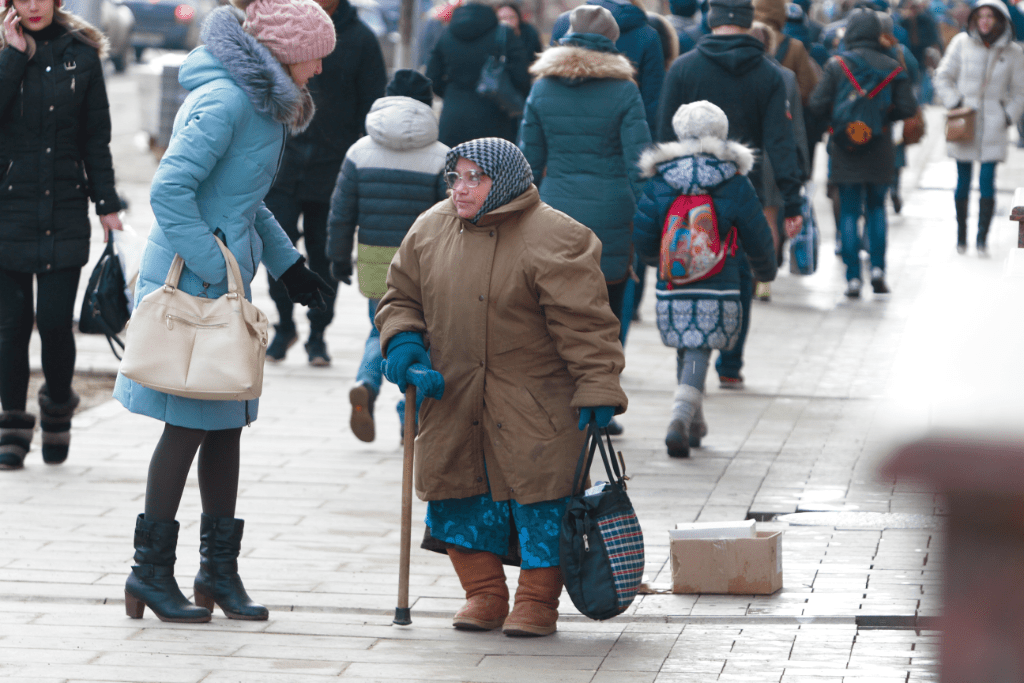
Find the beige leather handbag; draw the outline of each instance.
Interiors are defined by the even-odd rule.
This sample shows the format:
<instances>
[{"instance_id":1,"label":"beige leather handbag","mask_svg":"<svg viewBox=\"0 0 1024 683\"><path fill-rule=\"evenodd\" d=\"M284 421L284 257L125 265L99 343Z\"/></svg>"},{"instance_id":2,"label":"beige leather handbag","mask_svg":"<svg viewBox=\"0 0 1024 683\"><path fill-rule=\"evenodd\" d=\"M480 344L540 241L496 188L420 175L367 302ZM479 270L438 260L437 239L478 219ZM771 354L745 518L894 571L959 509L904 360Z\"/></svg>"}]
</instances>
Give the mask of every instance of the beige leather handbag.
<instances>
[{"instance_id":1,"label":"beige leather handbag","mask_svg":"<svg viewBox=\"0 0 1024 683\"><path fill-rule=\"evenodd\" d=\"M236 259L219 238L215 237L227 264L229 292L215 299L192 296L177 288L185 261L176 254L163 286L145 296L130 318L125 338L126 348L120 366L121 374L143 386L173 395L204 400L252 400L261 395L266 348L268 343L268 317L245 298L241 274Z\"/></svg>"}]
</instances>

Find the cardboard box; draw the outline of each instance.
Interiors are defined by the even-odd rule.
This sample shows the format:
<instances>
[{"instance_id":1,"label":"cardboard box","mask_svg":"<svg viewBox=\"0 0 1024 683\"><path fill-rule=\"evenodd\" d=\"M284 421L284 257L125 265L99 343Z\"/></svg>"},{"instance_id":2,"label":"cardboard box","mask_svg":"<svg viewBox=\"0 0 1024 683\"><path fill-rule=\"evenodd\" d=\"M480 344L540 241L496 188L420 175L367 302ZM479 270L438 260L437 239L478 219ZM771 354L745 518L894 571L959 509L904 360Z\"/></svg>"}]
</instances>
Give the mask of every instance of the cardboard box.
<instances>
[{"instance_id":1,"label":"cardboard box","mask_svg":"<svg viewBox=\"0 0 1024 683\"><path fill-rule=\"evenodd\" d=\"M755 538L707 539L669 539L672 567L673 593L771 594L781 589L783 583L782 574L781 531L766 532L760 530Z\"/></svg>"}]
</instances>

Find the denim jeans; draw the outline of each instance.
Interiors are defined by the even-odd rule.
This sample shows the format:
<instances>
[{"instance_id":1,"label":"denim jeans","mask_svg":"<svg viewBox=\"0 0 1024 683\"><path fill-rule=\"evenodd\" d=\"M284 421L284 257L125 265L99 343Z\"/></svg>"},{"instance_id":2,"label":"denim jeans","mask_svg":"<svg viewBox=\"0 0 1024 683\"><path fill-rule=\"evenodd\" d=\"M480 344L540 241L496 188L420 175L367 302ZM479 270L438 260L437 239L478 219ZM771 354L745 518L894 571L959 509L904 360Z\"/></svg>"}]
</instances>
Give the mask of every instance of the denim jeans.
<instances>
[{"instance_id":1,"label":"denim jeans","mask_svg":"<svg viewBox=\"0 0 1024 683\"><path fill-rule=\"evenodd\" d=\"M970 191L973 167L973 162L961 162L957 161L957 184L954 197L959 200L964 200L968 199ZM995 172L996 162L981 162L979 173L979 181L980 197L985 198L993 198L995 194Z\"/></svg>"},{"instance_id":2,"label":"denim jeans","mask_svg":"<svg viewBox=\"0 0 1024 683\"><path fill-rule=\"evenodd\" d=\"M863 183L861 184L839 184L840 208L840 228L843 259L847 269L846 276L847 280L862 279L859 255L861 241L858 232L858 223L863 206L865 217L865 232L867 237L872 269L878 267L885 271L885 257L887 237L887 228L885 208L885 200L889 185Z\"/></svg>"},{"instance_id":3,"label":"denim jeans","mask_svg":"<svg viewBox=\"0 0 1024 683\"><path fill-rule=\"evenodd\" d=\"M374 393L379 394L383 376L382 371L382 365L383 357L380 344L380 334L374 323L375 312L380 300L376 299L369 299L369 317L371 324L371 330L365 344L364 353L356 377L356 382L362 382L373 389Z\"/></svg>"},{"instance_id":4,"label":"denim jeans","mask_svg":"<svg viewBox=\"0 0 1024 683\"><path fill-rule=\"evenodd\" d=\"M740 301L742 312L741 326L738 340L731 350L724 350L720 352L715 364L716 371L719 375L735 378L739 377L743 364L743 351L750 324L751 310L754 288L754 283L749 264L744 253L741 250L737 252L738 266L740 277Z\"/></svg>"}]
</instances>

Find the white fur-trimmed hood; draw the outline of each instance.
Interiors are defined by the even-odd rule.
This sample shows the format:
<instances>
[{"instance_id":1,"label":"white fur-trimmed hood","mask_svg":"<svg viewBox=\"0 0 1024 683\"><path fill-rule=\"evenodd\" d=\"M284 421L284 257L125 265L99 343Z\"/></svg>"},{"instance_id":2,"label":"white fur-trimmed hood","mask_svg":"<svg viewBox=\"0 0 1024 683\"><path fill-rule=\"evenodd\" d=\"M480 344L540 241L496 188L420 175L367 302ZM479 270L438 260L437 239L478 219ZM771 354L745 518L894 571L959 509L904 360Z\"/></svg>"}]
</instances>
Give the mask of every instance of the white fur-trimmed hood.
<instances>
[{"instance_id":1,"label":"white fur-trimmed hood","mask_svg":"<svg viewBox=\"0 0 1024 683\"><path fill-rule=\"evenodd\" d=\"M573 79L613 79L634 81L635 69L625 55L598 51L570 45L565 45L550 48L542 53L529 70L535 78L554 77Z\"/></svg>"},{"instance_id":2,"label":"white fur-trimmed hood","mask_svg":"<svg viewBox=\"0 0 1024 683\"><path fill-rule=\"evenodd\" d=\"M753 150L738 142L711 137L700 138L659 144L645 151L641 156L637 164L643 177L651 177L658 173L657 166L681 157L686 157L700 154L709 155L721 160L736 163L738 174L745 175L752 169L755 159Z\"/></svg>"}]
</instances>

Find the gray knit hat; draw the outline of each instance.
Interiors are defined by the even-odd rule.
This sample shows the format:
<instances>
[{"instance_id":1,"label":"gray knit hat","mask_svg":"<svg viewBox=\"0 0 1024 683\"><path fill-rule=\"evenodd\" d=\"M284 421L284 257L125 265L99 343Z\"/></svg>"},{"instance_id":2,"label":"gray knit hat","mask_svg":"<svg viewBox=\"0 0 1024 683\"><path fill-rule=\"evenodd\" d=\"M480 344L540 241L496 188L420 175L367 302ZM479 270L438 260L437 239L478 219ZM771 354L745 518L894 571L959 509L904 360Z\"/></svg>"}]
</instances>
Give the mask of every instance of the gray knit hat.
<instances>
[{"instance_id":1,"label":"gray knit hat","mask_svg":"<svg viewBox=\"0 0 1024 683\"><path fill-rule=\"evenodd\" d=\"M459 158L465 158L477 164L492 181L492 187L479 212L469 221L474 223L491 211L510 202L529 189L533 179L533 172L526 158L516 145L505 139L492 137L471 140L458 145L446 154L445 173L454 171Z\"/></svg>"},{"instance_id":2,"label":"gray knit hat","mask_svg":"<svg viewBox=\"0 0 1024 683\"><path fill-rule=\"evenodd\" d=\"M754 8L751 0L711 0L707 19L709 27L713 28L724 25L733 25L745 28L750 28L754 18Z\"/></svg>"},{"instance_id":3,"label":"gray knit hat","mask_svg":"<svg viewBox=\"0 0 1024 683\"><path fill-rule=\"evenodd\" d=\"M613 43L617 41L620 35L620 28L609 10L601 6L584 4L571 11L570 16L570 31L574 33L586 33L602 35L610 39Z\"/></svg>"}]
</instances>

